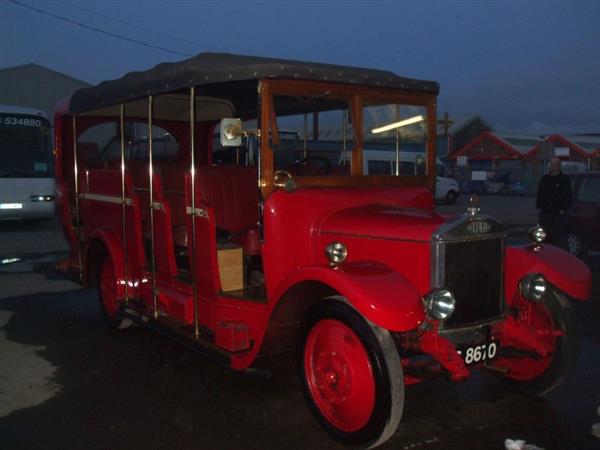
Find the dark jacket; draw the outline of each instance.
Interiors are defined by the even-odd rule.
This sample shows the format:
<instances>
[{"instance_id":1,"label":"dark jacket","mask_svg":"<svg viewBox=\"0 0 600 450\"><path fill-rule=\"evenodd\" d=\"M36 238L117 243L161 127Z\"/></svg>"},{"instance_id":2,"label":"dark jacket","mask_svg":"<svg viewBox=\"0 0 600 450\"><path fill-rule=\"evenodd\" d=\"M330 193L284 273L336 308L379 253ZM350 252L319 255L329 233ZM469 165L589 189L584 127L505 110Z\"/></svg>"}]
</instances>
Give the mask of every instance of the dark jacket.
<instances>
[{"instance_id":1,"label":"dark jacket","mask_svg":"<svg viewBox=\"0 0 600 450\"><path fill-rule=\"evenodd\" d=\"M571 204L571 185L568 177L560 171L557 175L546 174L541 179L538 188L536 203L537 208L543 213L559 213L559 211L566 211Z\"/></svg>"}]
</instances>

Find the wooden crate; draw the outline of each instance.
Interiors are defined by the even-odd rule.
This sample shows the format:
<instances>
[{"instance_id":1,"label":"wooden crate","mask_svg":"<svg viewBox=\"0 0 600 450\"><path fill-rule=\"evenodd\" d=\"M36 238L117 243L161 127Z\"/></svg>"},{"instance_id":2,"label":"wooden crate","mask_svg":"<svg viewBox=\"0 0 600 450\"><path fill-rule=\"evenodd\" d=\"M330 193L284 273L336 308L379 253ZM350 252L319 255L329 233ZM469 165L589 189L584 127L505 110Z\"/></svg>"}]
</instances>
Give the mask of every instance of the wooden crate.
<instances>
[{"instance_id":1,"label":"wooden crate","mask_svg":"<svg viewBox=\"0 0 600 450\"><path fill-rule=\"evenodd\" d=\"M217 255L222 291L226 292L230 291L243 290L243 252L241 247L229 244L218 248Z\"/></svg>"}]
</instances>

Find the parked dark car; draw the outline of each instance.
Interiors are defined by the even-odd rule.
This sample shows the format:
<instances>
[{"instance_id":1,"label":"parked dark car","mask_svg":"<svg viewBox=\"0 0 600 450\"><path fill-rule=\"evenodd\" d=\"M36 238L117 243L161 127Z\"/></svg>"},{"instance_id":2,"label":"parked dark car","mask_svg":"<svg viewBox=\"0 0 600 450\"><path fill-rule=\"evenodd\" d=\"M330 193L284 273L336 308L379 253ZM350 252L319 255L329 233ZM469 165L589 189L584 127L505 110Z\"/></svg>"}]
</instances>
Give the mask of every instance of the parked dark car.
<instances>
[{"instance_id":1,"label":"parked dark car","mask_svg":"<svg viewBox=\"0 0 600 450\"><path fill-rule=\"evenodd\" d=\"M573 203L567 214L569 219L568 242L570 252L580 257L585 257L588 251L595 251L600 250L600 172L588 172L586 173L571 174Z\"/></svg>"}]
</instances>

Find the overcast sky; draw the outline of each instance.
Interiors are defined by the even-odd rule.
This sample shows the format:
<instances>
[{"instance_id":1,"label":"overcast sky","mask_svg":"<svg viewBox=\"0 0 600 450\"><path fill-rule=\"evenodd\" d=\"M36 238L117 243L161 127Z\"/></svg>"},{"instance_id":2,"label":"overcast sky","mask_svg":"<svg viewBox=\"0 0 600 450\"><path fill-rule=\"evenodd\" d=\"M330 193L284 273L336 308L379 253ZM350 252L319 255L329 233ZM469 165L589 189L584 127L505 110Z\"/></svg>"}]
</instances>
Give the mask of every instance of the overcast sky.
<instances>
[{"instance_id":1,"label":"overcast sky","mask_svg":"<svg viewBox=\"0 0 600 450\"><path fill-rule=\"evenodd\" d=\"M203 51L216 51L360 66L390 70L403 76L435 80L440 83L439 115L447 110L452 117L479 114L497 130L536 133L600 132L600 1L349 1L296 1L104 0L17 0L23 4L62 18L53 17L16 4L11 0L0 0L0 68L34 62L91 83L118 77L132 70L145 70L160 62L180 60ZM141 42L148 46L117 38L106 33ZM91 31L72 22L103 31Z\"/></svg>"}]
</instances>

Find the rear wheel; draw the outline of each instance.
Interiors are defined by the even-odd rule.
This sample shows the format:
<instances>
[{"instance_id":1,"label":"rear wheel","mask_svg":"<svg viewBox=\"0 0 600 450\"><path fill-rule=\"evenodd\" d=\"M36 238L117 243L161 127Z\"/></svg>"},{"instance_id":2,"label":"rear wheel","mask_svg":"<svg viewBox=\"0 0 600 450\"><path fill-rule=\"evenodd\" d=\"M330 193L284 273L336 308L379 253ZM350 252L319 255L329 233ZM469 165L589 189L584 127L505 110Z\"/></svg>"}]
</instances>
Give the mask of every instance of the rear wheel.
<instances>
[{"instance_id":1,"label":"rear wheel","mask_svg":"<svg viewBox=\"0 0 600 450\"><path fill-rule=\"evenodd\" d=\"M125 324L120 314L120 306L117 297L117 280L115 274L114 264L111 257L107 255L103 260L100 267L99 286L99 298L105 322L111 328L117 329L122 328ZM131 323L127 320L127 324Z\"/></svg>"},{"instance_id":2,"label":"rear wheel","mask_svg":"<svg viewBox=\"0 0 600 450\"><path fill-rule=\"evenodd\" d=\"M526 325L537 334L540 340L544 340L553 350L550 354L544 357L527 357L499 358L494 365L509 370L503 376L508 385L514 389L528 394L537 395L545 394L560 385L574 368L577 357L578 347L576 317L573 309L568 300L563 293L553 288L549 288L544 301L537 304L533 304ZM516 307L527 308L528 304L524 299L522 304ZM524 317L520 313L518 317Z\"/></svg>"},{"instance_id":3,"label":"rear wheel","mask_svg":"<svg viewBox=\"0 0 600 450\"><path fill-rule=\"evenodd\" d=\"M402 415L404 399L404 387L402 370L398 354L389 332L368 322L350 306L337 300L327 300L311 309L303 325L301 336L302 345L299 354L299 362L307 401L317 419L332 437L347 444L374 447L388 440L396 430Z\"/></svg>"}]
</instances>

